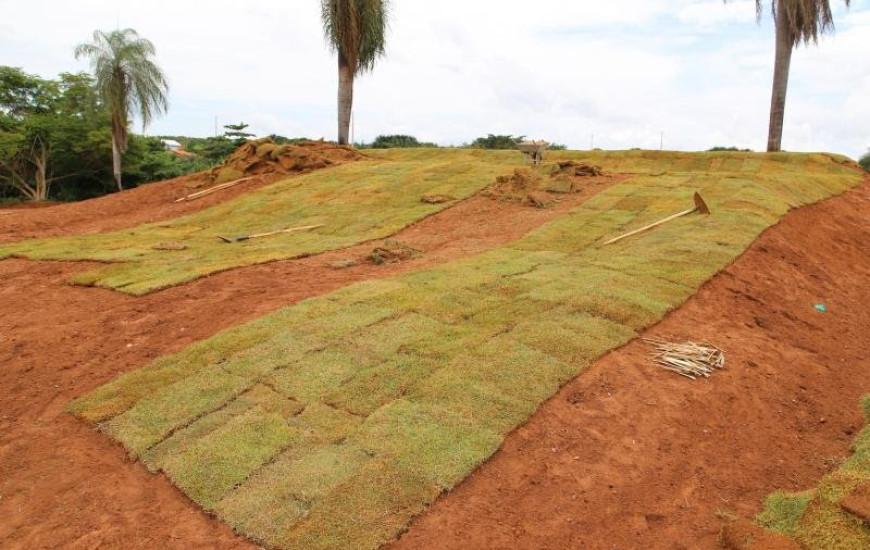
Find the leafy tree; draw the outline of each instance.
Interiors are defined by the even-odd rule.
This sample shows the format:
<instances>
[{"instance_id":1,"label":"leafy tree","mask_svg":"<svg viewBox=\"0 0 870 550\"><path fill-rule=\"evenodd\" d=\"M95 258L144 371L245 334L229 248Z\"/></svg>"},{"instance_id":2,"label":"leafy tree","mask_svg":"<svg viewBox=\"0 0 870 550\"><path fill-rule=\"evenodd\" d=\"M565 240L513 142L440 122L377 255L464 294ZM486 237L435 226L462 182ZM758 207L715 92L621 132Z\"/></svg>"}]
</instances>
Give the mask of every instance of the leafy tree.
<instances>
[{"instance_id":1,"label":"leafy tree","mask_svg":"<svg viewBox=\"0 0 870 550\"><path fill-rule=\"evenodd\" d=\"M383 149L390 148L410 148L433 147L437 147L436 144L429 142L419 142L416 137L408 135L400 135L379 135L370 145L371 148Z\"/></svg>"},{"instance_id":2,"label":"leafy tree","mask_svg":"<svg viewBox=\"0 0 870 550\"><path fill-rule=\"evenodd\" d=\"M353 101L353 84L356 76L373 69L376 59L385 54L385 45L389 8L389 0L321 0L321 16L325 37L331 49L337 53L339 78L338 95L338 143L343 145L348 144L349 130Z\"/></svg>"},{"instance_id":3,"label":"leafy tree","mask_svg":"<svg viewBox=\"0 0 870 550\"><path fill-rule=\"evenodd\" d=\"M869 153L867 153L860 158L859 163L865 170L870 171L870 151L867 152Z\"/></svg>"},{"instance_id":4,"label":"leafy tree","mask_svg":"<svg viewBox=\"0 0 870 550\"><path fill-rule=\"evenodd\" d=\"M242 145L246 142L248 138L256 136L252 133L246 132L244 131L250 126L242 121L238 124L230 124L224 125L225 131L223 135L226 138L234 142L237 147Z\"/></svg>"},{"instance_id":5,"label":"leafy tree","mask_svg":"<svg viewBox=\"0 0 870 550\"><path fill-rule=\"evenodd\" d=\"M76 58L86 57L90 59L97 86L103 101L109 107L111 114L113 173L118 189L123 189L122 182L121 158L128 146L129 122L132 113L136 112L142 119L143 127L148 125L154 116L164 113L168 108L168 84L162 71L151 58L157 54L151 41L141 38L133 28L109 32L95 31L91 42L79 44L75 50Z\"/></svg>"},{"instance_id":6,"label":"leafy tree","mask_svg":"<svg viewBox=\"0 0 870 550\"><path fill-rule=\"evenodd\" d=\"M526 136L500 135L489 134L485 137L480 137L474 140L471 145L472 148L489 149L517 149L517 143L524 140Z\"/></svg>"},{"instance_id":7,"label":"leafy tree","mask_svg":"<svg viewBox=\"0 0 870 550\"><path fill-rule=\"evenodd\" d=\"M284 145L288 144L292 145L297 144L301 142L312 141L310 138L303 137L291 138L275 134L271 134L269 137L278 145Z\"/></svg>"},{"instance_id":8,"label":"leafy tree","mask_svg":"<svg viewBox=\"0 0 870 550\"><path fill-rule=\"evenodd\" d=\"M715 146L707 150L710 152L752 152L752 150L747 148L740 148L733 146Z\"/></svg>"},{"instance_id":9,"label":"leafy tree","mask_svg":"<svg viewBox=\"0 0 870 550\"><path fill-rule=\"evenodd\" d=\"M94 90L91 76L84 74L61 74L59 80L44 80L12 67L0 67L0 180L5 190L15 192L30 200L41 201L49 198L53 183L62 180L71 180L80 185L95 184L99 186L106 174L101 169L107 158L109 137L105 127L108 117Z\"/></svg>"},{"instance_id":10,"label":"leafy tree","mask_svg":"<svg viewBox=\"0 0 870 550\"><path fill-rule=\"evenodd\" d=\"M776 29L776 49L767 152L777 152L781 150L786 98L792 54L795 47L801 43L807 45L818 42L819 36L833 30L834 26L830 0L769 0ZM763 8L764 0L756 0L757 13L760 20ZM844 0L846 6L850 6L850 0Z\"/></svg>"}]
</instances>

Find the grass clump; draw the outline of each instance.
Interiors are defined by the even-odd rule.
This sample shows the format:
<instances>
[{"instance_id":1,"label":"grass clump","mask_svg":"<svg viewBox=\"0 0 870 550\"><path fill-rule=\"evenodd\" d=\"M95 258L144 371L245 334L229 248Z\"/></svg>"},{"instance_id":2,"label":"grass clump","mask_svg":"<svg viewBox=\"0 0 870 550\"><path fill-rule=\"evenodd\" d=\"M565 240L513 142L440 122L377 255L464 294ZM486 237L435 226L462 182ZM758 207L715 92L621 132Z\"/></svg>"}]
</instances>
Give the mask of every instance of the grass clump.
<instances>
[{"instance_id":1,"label":"grass clump","mask_svg":"<svg viewBox=\"0 0 870 550\"><path fill-rule=\"evenodd\" d=\"M864 550L870 547L870 527L865 522L866 518L859 518L848 511L843 505L846 499L861 487L867 487L870 482L870 427L866 427L857 437L853 446L854 454L835 471L825 476L813 490L795 494L777 492L768 497L764 509L757 519L758 523L765 528L792 537L804 550ZM865 415L870 419L870 398L864 398Z\"/></svg>"},{"instance_id":2,"label":"grass clump","mask_svg":"<svg viewBox=\"0 0 870 550\"><path fill-rule=\"evenodd\" d=\"M71 404L70 410L104 429L155 470L163 470L189 495L246 535L276 548L375 548L393 538L442 491L451 489L496 450L508 433L529 418L542 403L599 356L624 343L690 296L701 283L734 259L764 229L792 207L836 194L862 182L859 173L826 156L800 155L765 156L736 153L679 154L642 152L601 153L581 159L615 171L632 171L639 175L604 191L581 206L509 246L435 268L356 285L281 310L122 377ZM404 161L432 165L427 184L437 189L457 168L447 158L493 166L508 158L507 153L472 150L461 151L403 150ZM605 239L686 208L695 189L701 191L715 214L683 219L607 248L599 246ZM394 163L372 163L381 170L396 169ZM386 161L391 153L372 151L373 156Z\"/></svg>"}]
</instances>

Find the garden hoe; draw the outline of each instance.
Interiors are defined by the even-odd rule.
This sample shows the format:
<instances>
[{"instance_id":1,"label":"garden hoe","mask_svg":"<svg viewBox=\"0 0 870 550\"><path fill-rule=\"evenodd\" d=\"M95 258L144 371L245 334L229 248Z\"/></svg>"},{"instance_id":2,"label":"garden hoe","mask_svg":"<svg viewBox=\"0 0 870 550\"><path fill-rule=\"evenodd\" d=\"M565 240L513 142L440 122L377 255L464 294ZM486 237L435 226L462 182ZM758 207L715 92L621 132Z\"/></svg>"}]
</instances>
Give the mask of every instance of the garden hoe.
<instances>
[{"instance_id":1,"label":"garden hoe","mask_svg":"<svg viewBox=\"0 0 870 550\"><path fill-rule=\"evenodd\" d=\"M612 244L626 238L658 226L683 216L698 212L702 214L709 215L711 210L697 191L694 195L695 208L675 214L663 219L607 241L602 245L607 245Z\"/></svg>"},{"instance_id":2,"label":"garden hoe","mask_svg":"<svg viewBox=\"0 0 870 550\"><path fill-rule=\"evenodd\" d=\"M322 224L318 225L315 225L299 227L295 227L274 231L237 237L232 237L218 236L218 238L227 243L239 242L257 238L265 237L284 233L288 233L311 230L325 226Z\"/></svg>"}]
</instances>

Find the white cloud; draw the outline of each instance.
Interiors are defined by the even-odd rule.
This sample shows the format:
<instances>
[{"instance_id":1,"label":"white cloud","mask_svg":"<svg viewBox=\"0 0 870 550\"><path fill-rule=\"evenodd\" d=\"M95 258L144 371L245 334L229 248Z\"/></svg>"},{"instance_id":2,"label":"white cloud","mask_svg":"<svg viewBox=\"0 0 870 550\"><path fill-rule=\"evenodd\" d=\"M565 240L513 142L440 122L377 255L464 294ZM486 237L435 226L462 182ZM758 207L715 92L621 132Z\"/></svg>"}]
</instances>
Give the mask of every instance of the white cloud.
<instances>
[{"instance_id":1,"label":"white cloud","mask_svg":"<svg viewBox=\"0 0 870 550\"><path fill-rule=\"evenodd\" d=\"M356 138L369 140L382 133L406 133L444 144L458 144L490 132L527 134L586 148L593 133L598 146L613 148L657 147L663 130L666 148L701 149L716 145L764 147L774 42L768 16L757 26L753 0L735 0L724 5L718 0L622 0L616 3L593 0L443 0L436 3L417 0L393 0L394 14L386 58L356 83ZM215 115L223 123L245 120L255 132L330 138L335 135L336 62L322 41L317 0L260 0L255 4L222 0L149 1L146 6L132 0L81 0L74 3L57 0L0 0L0 64L15 65L45 76L88 68L72 58L72 48L97 28L134 27L157 44L160 62L172 81L172 110L150 130L155 133L206 135L213 132ZM861 154L870 139L858 120L867 120L870 71L864 52L870 51L870 0L856 0L848 13L837 7L838 34L824 40L819 48L800 49L795 55L784 145L791 149L828 149L853 155Z\"/></svg>"}]
</instances>

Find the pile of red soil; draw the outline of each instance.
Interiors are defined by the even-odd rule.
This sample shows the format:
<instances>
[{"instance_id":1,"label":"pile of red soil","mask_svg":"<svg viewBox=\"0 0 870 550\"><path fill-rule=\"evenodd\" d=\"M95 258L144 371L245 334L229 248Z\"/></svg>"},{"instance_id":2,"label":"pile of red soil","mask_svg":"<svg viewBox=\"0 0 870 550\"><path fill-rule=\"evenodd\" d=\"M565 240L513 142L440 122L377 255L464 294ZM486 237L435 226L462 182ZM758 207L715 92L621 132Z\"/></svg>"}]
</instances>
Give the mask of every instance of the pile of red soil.
<instances>
[{"instance_id":1,"label":"pile of red soil","mask_svg":"<svg viewBox=\"0 0 870 550\"><path fill-rule=\"evenodd\" d=\"M377 265L401 262L417 258L422 254L422 251L403 242L393 239L386 239L383 244L375 248L369 256L369 261Z\"/></svg>"},{"instance_id":2,"label":"pile of red soil","mask_svg":"<svg viewBox=\"0 0 870 550\"><path fill-rule=\"evenodd\" d=\"M363 155L351 147L336 145L321 141L310 141L289 145L280 145L270 138L264 138L246 143L238 149L220 166L215 168L208 173L211 182L220 183L236 180L247 176L269 174L289 174L307 172L362 159Z\"/></svg>"},{"instance_id":3,"label":"pile of red soil","mask_svg":"<svg viewBox=\"0 0 870 550\"><path fill-rule=\"evenodd\" d=\"M542 190L543 178L527 169L517 168L511 175L498 176L495 183L482 192L483 196L506 202L514 202L538 208L544 208L550 206L555 202L554 198Z\"/></svg>"},{"instance_id":4,"label":"pile of red soil","mask_svg":"<svg viewBox=\"0 0 870 550\"><path fill-rule=\"evenodd\" d=\"M545 190L551 193L573 193L577 192L588 184L587 179L605 176L603 170L598 166L582 162L570 160L559 162L550 176L550 181Z\"/></svg>"}]
</instances>

